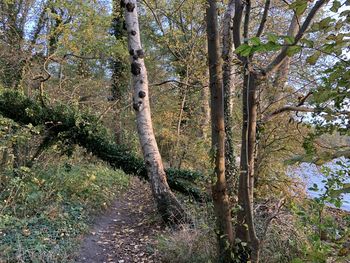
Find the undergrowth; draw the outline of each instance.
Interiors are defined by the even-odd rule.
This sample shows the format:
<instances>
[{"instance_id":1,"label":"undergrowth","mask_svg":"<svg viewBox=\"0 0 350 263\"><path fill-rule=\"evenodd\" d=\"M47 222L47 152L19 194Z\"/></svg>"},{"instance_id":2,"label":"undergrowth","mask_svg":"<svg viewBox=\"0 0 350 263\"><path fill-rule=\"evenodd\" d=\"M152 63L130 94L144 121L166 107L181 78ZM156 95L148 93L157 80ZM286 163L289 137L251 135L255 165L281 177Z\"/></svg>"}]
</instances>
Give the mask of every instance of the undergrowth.
<instances>
[{"instance_id":1,"label":"undergrowth","mask_svg":"<svg viewBox=\"0 0 350 263\"><path fill-rule=\"evenodd\" d=\"M161 257L161 262L168 263L166 262L179 263L217 263L217 252L218 246L215 231L215 218L212 203L203 203L199 204L195 202L191 202L184 200L182 200L188 210L192 216L193 221L193 225L187 225L185 224L176 229L171 229L167 232L159 236L157 249L159 250Z\"/></svg>"},{"instance_id":2,"label":"undergrowth","mask_svg":"<svg viewBox=\"0 0 350 263\"><path fill-rule=\"evenodd\" d=\"M108 206L118 191L126 188L128 184L128 177L124 173L110 169L102 165L76 165L64 164L62 165L55 165L45 170L35 167L31 169L24 167L18 169L1 172L0 202L0 262L70 262L74 254L79 236L87 231L89 224L93 215Z\"/></svg>"}]
</instances>

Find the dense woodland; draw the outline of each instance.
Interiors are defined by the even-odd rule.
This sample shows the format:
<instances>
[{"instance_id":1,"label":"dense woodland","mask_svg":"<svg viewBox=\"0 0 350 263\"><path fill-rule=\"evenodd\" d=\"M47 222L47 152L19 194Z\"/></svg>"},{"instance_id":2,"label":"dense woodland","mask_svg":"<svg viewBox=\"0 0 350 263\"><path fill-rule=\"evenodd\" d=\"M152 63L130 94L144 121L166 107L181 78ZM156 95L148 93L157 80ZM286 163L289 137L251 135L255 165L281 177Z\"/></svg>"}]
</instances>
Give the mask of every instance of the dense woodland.
<instances>
[{"instance_id":1,"label":"dense woodland","mask_svg":"<svg viewBox=\"0 0 350 263\"><path fill-rule=\"evenodd\" d=\"M0 0L0 262L243 262L350 262L350 212L342 209L345 194L350 193L350 0L231 0L226 1L162 0ZM114 238L114 243L97 258L91 258L80 248L102 214L114 210L117 223L113 231L102 229ZM305 164L319 169L322 185L316 183L308 187L303 179L307 175L298 173L298 166ZM134 246L125 258L116 244ZM130 218L137 217L146 216L134 229L130 227ZM133 235L146 244L141 252L137 249L144 246L130 239ZM320 192L315 199L309 196L308 191Z\"/></svg>"}]
</instances>

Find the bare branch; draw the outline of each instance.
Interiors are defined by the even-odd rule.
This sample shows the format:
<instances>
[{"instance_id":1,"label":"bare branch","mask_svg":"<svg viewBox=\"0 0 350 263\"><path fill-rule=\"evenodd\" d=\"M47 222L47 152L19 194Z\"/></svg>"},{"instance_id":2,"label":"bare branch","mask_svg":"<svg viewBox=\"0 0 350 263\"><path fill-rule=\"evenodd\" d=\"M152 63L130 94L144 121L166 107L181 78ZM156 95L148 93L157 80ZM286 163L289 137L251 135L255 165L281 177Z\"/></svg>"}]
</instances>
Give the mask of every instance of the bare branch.
<instances>
[{"instance_id":1,"label":"bare branch","mask_svg":"<svg viewBox=\"0 0 350 263\"><path fill-rule=\"evenodd\" d=\"M81 59L91 60L98 59L102 59L102 57L90 57L82 56L71 53L68 53L64 55L63 58L64 59L68 58L69 57L73 57Z\"/></svg>"},{"instance_id":2,"label":"bare branch","mask_svg":"<svg viewBox=\"0 0 350 263\"><path fill-rule=\"evenodd\" d=\"M191 84L190 84L176 80L169 79L171 80L166 80L159 83L157 83L149 84L150 88L152 86L159 86L164 85L170 83L176 83L180 85L191 87L198 87L198 86ZM202 85L199 87L206 87L208 86L204 86Z\"/></svg>"},{"instance_id":3,"label":"bare branch","mask_svg":"<svg viewBox=\"0 0 350 263\"><path fill-rule=\"evenodd\" d=\"M113 108L115 108L113 107L119 103L119 100L116 100L113 104L109 105L100 115L98 118L98 121L101 121L106 114Z\"/></svg>"},{"instance_id":4,"label":"bare branch","mask_svg":"<svg viewBox=\"0 0 350 263\"><path fill-rule=\"evenodd\" d=\"M280 213L281 208L285 205L286 201L285 198L281 198L276 206L275 212L270 215L267 219L265 223L265 228L263 234L263 239L265 238L269 227L273 219L275 219Z\"/></svg>"},{"instance_id":5,"label":"bare branch","mask_svg":"<svg viewBox=\"0 0 350 263\"><path fill-rule=\"evenodd\" d=\"M267 17L270 6L271 1L270 0L266 0L264 8L264 10L260 24L258 30L256 34L256 37L260 37L262 34L265 27L266 21L267 21Z\"/></svg>"},{"instance_id":6,"label":"bare branch","mask_svg":"<svg viewBox=\"0 0 350 263\"><path fill-rule=\"evenodd\" d=\"M305 102L313 93L312 91L309 91L304 97L300 98L299 102L297 106L302 106Z\"/></svg>"},{"instance_id":7,"label":"bare branch","mask_svg":"<svg viewBox=\"0 0 350 263\"><path fill-rule=\"evenodd\" d=\"M293 106L285 106L283 107L278 109L273 112L269 115L264 118L263 119L262 121L263 123L268 121L275 116L284 112L294 111L295 112L304 112L323 113L328 113L336 116L343 115L349 115L350 117L350 111L335 111L328 108L313 108L309 107Z\"/></svg>"},{"instance_id":8,"label":"bare branch","mask_svg":"<svg viewBox=\"0 0 350 263\"><path fill-rule=\"evenodd\" d=\"M241 26L243 14L243 10L244 6L242 2L242 0L235 0L235 14L233 20L233 39L234 45L236 49L241 45Z\"/></svg>"},{"instance_id":9,"label":"bare branch","mask_svg":"<svg viewBox=\"0 0 350 263\"><path fill-rule=\"evenodd\" d=\"M251 6L251 2L250 0L246 0L245 16L244 21L244 32L243 30L244 43L246 43L248 42L249 34L249 26L250 18Z\"/></svg>"}]
</instances>

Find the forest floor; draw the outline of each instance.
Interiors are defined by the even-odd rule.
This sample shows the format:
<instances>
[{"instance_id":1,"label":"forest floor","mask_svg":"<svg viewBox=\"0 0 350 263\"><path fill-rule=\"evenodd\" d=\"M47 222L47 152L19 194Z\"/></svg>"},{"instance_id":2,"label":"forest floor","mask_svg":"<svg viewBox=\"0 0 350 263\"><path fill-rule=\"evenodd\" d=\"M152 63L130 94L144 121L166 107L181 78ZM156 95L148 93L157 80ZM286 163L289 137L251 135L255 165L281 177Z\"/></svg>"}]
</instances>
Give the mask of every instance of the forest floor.
<instances>
[{"instance_id":1,"label":"forest floor","mask_svg":"<svg viewBox=\"0 0 350 263\"><path fill-rule=\"evenodd\" d=\"M156 212L156 207L152 197L151 191L148 183L143 182L136 178L132 178L128 190L120 194L104 214L96 217L90 232L82 241L77 262L82 263L120 263L139 262L156 263L161 262L159 254L156 248L157 236L161 235L165 230Z\"/></svg>"}]
</instances>

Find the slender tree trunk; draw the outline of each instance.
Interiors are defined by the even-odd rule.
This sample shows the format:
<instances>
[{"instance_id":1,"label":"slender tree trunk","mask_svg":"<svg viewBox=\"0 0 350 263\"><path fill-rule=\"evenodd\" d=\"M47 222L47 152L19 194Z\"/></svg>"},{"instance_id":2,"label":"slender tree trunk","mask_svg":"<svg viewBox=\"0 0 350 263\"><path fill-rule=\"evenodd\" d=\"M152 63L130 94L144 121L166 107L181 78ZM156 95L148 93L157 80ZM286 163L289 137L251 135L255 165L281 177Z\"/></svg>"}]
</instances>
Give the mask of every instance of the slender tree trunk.
<instances>
[{"instance_id":1,"label":"slender tree trunk","mask_svg":"<svg viewBox=\"0 0 350 263\"><path fill-rule=\"evenodd\" d=\"M289 69L290 69L291 57L287 56L286 57L281 64L277 70L273 84L273 89L276 90L276 94L274 98L272 99L277 100L281 97L282 90L286 83L288 79ZM298 30L298 19L295 14L292 19L291 23L288 29L287 36L294 37L296 34ZM301 15L299 18L300 19Z\"/></svg>"},{"instance_id":2,"label":"slender tree trunk","mask_svg":"<svg viewBox=\"0 0 350 263\"><path fill-rule=\"evenodd\" d=\"M137 8L137 1L133 0L125 1L122 1L122 7L125 7L124 12L128 37L128 44L130 55L132 78L132 84L134 89L133 100L133 107L136 113L137 128L148 175L150 179L152 191L157 204L158 210L165 222L172 223L177 223L184 222L189 220L183 208L170 189L168 185L165 172L153 131L149 101L149 95L147 73L144 61L144 52L141 45Z\"/></svg>"},{"instance_id":3,"label":"slender tree trunk","mask_svg":"<svg viewBox=\"0 0 350 263\"><path fill-rule=\"evenodd\" d=\"M234 150L233 131L233 122L232 117L233 107L232 96L234 89L234 77L233 54L233 46L232 23L233 18L234 14L234 0L230 0L227 7L224 17L223 22L223 35L222 42L223 48L222 52L223 64L223 78L224 100L225 134L226 132L225 149L225 172L227 180L229 184L229 192L235 192L237 180L236 176L237 170Z\"/></svg>"},{"instance_id":4,"label":"slender tree trunk","mask_svg":"<svg viewBox=\"0 0 350 263\"><path fill-rule=\"evenodd\" d=\"M110 60L110 66L112 71L111 82L111 96L108 101L117 101L115 107L119 108L124 94L127 87L124 83L126 82L127 71L127 67L124 61L120 57L116 57ZM124 42L124 37L126 37L125 31L123 28L123 24L124 20L123 15L123 11L120 6L120 1L116 0L113 0L113 19L111 25L111 33L114 37L116 42ZM113 119L115 125L114 128L114 132L116 141L119 145L122 141L122 123L120 115L120 111L115 113Z\"/></svg>"},{"instance_id":5,"label":"slender tree trunk","mask_svg":"<svg viewBox=\"0 0 350 263\"><path fill-rule=\"evenodd\" d=\"M242 210L238 211L237 219L236 235L239 240L250 243L251 253L251 262L259 262L260 243L255 230L253 208L254 174L254 152L256 140L257 101L256 95L257 83L257 77L252 73L250 73L246 67L246 71L244 79L244 87L242 96L243 108L242 142L241 150L240 173L238 195L238 202Z\"/></svg>"},{"instance_id":6,"label":"slender tree trunk","mask_svg":"<svg viewBox=\"0 0 350 263\"><path fill-rule=\"evenodd\" d=\"M205 139L209 138L208 137L208 132L210 120L210 109L209 100L210 94L209 87L208 83L204 83L206 84L202 87L201 94L202 101L201 104L201 112L202 116L200 133L199 135ZM209 77L209 71L206 71L206 75L205 76L207 80Z\"/></svg>"},{"instance_id":7,"label":"slender tree trunk","mask_svg":"<svg viewBox=\"0 0 350 263\"><path fill-rule=\"evenodd\" d=\"M215 177L212 186L212 193L215 211L217 219L218 234L220 249L220 262L231 262L231 248L234 238L231 219L230 207L226 188L225 169L225 136L224 113L224 102L222 78L222 62L220 56L220 49L219 34L217 16L217 6L215 0L209 0L209 5L206 11L207 19L208 54L209 58L209 71L211 98L212 139L212 147L215 163Z\"/></svg>"}]
</instances>

